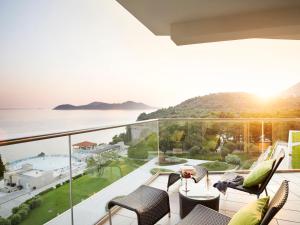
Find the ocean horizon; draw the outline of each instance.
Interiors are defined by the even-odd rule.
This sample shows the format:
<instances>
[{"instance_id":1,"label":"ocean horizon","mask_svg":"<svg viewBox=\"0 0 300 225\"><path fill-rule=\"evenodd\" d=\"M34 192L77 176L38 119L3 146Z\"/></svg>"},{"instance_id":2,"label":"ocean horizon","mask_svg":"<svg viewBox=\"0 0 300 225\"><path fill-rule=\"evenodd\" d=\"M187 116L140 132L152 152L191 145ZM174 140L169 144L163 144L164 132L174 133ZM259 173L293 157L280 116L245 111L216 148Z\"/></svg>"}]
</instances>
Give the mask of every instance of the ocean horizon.
<instances>
[{"instance_id":1,"label":"ocean horizon","mask_svg":"<svg viewBox=\"0 0 300 225\"><path fill-rule=\"evenodd\" d=\"M139 114L143 112L151 112L148 110L63 110L41 109L2 109L0 112L0 139L3 140L30 136L35 135L47 134L57 132L67 131L112 125L123 123L135 122ZM48 155L55 154L68 154L68 138L66 137L52 139L0 147L0 153L2 158L5 162L9 162L27 157L31 157L43 152ZM82 141L90 141L98 143L109 143L114 135L118 134L125 131L125 127L123 128L119 128L71 136L72 144Z\"/></svg>"}]
</instances>

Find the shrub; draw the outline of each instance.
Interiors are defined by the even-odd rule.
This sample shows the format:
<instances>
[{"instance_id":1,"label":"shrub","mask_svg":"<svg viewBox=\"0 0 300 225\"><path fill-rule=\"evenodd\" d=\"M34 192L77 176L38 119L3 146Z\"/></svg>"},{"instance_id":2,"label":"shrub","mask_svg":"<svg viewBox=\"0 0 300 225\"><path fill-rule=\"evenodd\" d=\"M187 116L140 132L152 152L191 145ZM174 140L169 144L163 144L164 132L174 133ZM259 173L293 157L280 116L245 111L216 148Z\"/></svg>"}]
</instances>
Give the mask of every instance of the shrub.
<instances>
[{"instance_id":1,"label":"shrub","mask_svg":"<svg viewBox=\"0 0 300 225\"><path fill-rule=\"evenodd\" d=\"M19 213L16 213L20 215L22 220L26 218L29 212L28 210L24 209L21 208L18 212Z\"/></svg>"},{"instance_id":2,"label":"shrub","mask_svg":"<svg viewBox=\"0 0 300 225\"><path fill-rule=\"evenodd\" d=\"M53 190L55 188L52 187L50 188L45 190L39 193L41 195Z\"/></svg>"},{"instance_id":3,"label":"shrub","mask_svg":"<svg viewBox=\"0 0 300 225\"><path fill-rule=\"evenodd\" d=\"M200 148L199 154L204 155L208 155L210 153L209 150L208 150L204 148L200 149L202 148ZM212 152L211 154L213 154Z\"/></svg>"},{"instance_id":4,"label":"shrub","mask_svg":"<svg viewBox=\"0 0 300 225\"><path fill-rule=\"evenodd\" d=\"M194 147L190 148L189 152L191 156L193 156L197 155L200 151L201 150L199 146L192 146Z\"/></svg>"},{"instance_id":5,"label":"shrub","mask_svg":"<svg viewBox=\"0 0 300 225\"><path fill-rule=\"evenodd\" d=\"M248 151L251 152L258 152L259 151L259 147L256 145L252 143L251 142L248 146Z\"/></svg>"},{"instance_id":6,"label":"shrub","mask_svg":"<svg viewBox=\"0 0 300 225\"><path fill-rule=\"evenodd\" d=\"M230 164L239 165L240 165L241 160L240 159L237 155L229 154L225 157L225 161Z\"/></svg>"},{"instance_id":7,"label":"shrub","mask_svg":"<svg viewBox=\"0 0 300 225\"><path fill-rule=\"evenodd\" d=\"M7 219L0 217L0 225L10 225L10 221Z\"/></svg>"},{"instance_id":8,"label":"shrub","mask_svg":"<svg viewBox=\"0 0 300 225\"><path fill-rule=\"evenodd\" d=\"M132 148L129 148L128 152L128 156L129 158L138 159L147 159L148 157L148 151L146 149L142 148L130 147Z\"/></svg>"},{"instance_id":9,"label":"shrub","mask_svg":"<svg viewBox=\"0 0 300 225\"><path fill-rule=\"evenodd\" d=\"M19 208L20 207L15 207L13 208L12 209L12 213L14 214L18 212Z\"/></svg>"},{"instance_id":10,"label":"shrub","mask_svg":"<svg viewBox=\"0 0 300 225\"><path fill-rule=\"evenodd\" d=\"M223 147L221 151L221 156L223 160L224 160L227 155L230 154L230 150L225 147Z\"/></svg>"},{"instance_id":11,"label":"shrub","mask_svg":"<svg viewBox=\"0 0 300 225\"><path fill-rule=\"evenodd\" d=\"M74 180L82 176L81 174L74 176L73 179Z\"/></svg>"},{"instance_id":12,"label":"shrub","mask_svg":"<svg viewBox=\"0 0 300 225\"><path fill-rule=\"evenodd\" d=\"M222 146L226 148L230 151L231 154L234 150L238 149L237 148L237 145L234 143L230 141L228 142L227 142Z\"/></svg>"},{"instance_id":13,"label":"shrub","mask_svg":"<svg viewBox=\"0 0 300 225\"><path fill-rule=\"evenodd\" d=\"M198 165L204 167L210 171L223 171L231 169L235 168L233 167L235 166L225 163L226 162L215 161L213 162L208 162Z\"/></svg>"},{"instance_id":14,"label":"shrub","mask_svg":"<svg viewBox=\"0 0 300 225\"><path fill-rule=\"evenodd\" d=\"M25 210L27 213L28 214L30 210L30 208L29 204L24 203L19 206L19 211L18 212L19 214L20 210Z\"/></svg>"},{"instance_id":15,"label":"shrub","mask_svg":"<svg viewBox=\"0 0 300 225\"><path fill-rule=\"evenodd\" d=\"M11 221L11 225L17 225L21 222L22 218L18 213L17 214L13 214L10 219Z\"/></svg>"},{"instance_id":16,"label":"shrub","mask_svg":"<svg viewBox=\"0 0 300 225\"><path fill-rule=\"evenodd\" d=\"M254 160L248 160L244 161L244 162L241 167L241 169L250 169L251 165L252 167L253 161Z\"/></svg>"},{"instance_id":17,"label":"shrub","mask_svg":"<svg viewBox=\"0 0 300 225\"><path fill-rule=\"evenodd\" d=\"M42 202L40 198L41 197L35 197L28 203L30 204L30 208L32 209L36 208L40 206Z\"/></svg>"},{"instance_id":18,"label":"shrub","mask_svg":"<svg viewBox=\"0 0 300 225\"><path fill-rule=\"evenodd\" d=\"M206 143L206 148L210 151L216 151L217 143L217 141L215 140L211 140Z\"/></svg>"}]
</instances>

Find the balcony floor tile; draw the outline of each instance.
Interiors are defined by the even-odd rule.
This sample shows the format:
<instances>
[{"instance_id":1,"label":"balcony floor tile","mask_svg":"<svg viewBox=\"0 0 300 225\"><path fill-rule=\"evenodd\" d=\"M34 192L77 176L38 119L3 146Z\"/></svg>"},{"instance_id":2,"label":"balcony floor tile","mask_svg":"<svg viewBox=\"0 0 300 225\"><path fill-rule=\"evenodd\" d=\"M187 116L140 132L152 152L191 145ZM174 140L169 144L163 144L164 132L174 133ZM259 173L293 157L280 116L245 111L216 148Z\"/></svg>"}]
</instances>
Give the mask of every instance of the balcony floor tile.
<instances>
[{"instance_id":1,"label":"balcony floor tile","mask_svg":"<svg viewBox=\"0 0 300 225\"><path fill-rule=\"evenodd\" d=\"M299 209L300 201L299 195L300 191L300 173L278 173L273 177L268 186L268 193L272 196L277 190L282 180L286 179L291 181L290 184L290 192L289 196L288 201L284 207L276 216L271 222L270 225L300 225L300 207ZM221 193L220 208L220 212L231 217L242 207L250 201L256 200L256 196L245 193L232 189L228 189L226 194L224 197ZM177 183L170 187L169 191L171 210L171 219L167 215L159 221L156 225L173 225L177 224L180 220L179 211L179 202L178 189L180 185L180 180ZM125 209L121 209L113 217L113 225L136 225L137 223L136 217L135 213L129 211ZM168 175L161 175L149 185L161 189L166 190ZM220 179L220 175L210 175L212 183ZM105 225L109 224L106 221Z\"/></svg>"}]
</instances>

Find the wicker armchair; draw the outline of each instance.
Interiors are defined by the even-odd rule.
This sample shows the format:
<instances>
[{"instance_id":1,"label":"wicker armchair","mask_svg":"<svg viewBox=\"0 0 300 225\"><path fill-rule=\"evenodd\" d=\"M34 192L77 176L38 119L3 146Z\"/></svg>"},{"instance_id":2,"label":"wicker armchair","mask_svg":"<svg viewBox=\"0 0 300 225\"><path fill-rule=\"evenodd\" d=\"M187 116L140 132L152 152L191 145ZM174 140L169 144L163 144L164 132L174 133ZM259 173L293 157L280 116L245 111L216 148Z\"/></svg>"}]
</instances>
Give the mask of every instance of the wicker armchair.
<instances>
[{"instance_id":1,"label":"wicker armchair","mask_svg":"<svg viewBox=\"0 0 300 225\"><path fill-rule=\"evenodd\" d=\"M197 183L203 178L207 175L208 175L208 171L207 169L200 166L192 166L194 167L196 172L195 176L192 177L192 178L196 184ZM181 179L181 174L179 173L170 173L168 178L167 189L168 192L169 188L169 187L175 183L180 179Z\"/></svg>"},{"instance_id":2,"label":"wicker armchair","mask_svg":"<svg viewBox=\"0 0 300 225\"><path fill-rule=\"evenodd\" d=\"M268 196L267 190L266 188L269 182L279 166L283 159L284 159L285 155L284 151L281 151L279 155L273 164L273 166L272 170L268 176L265 180L261 185L252 187L250 188L246 188L241 185L239 185L235 187L228 187L234 189L252 194L258 195L257 196L258 199L260 195L264 190L267 196Z\"/></svg>"},{"instance_id":3,"label":"wicker armchair","mask_svg":"<svg viewBox=\"0 0 300 225\"><path fill-rule=\"evenodd\" d=\"M112 200L108 202L109 218L110 224L112 224L111 220L111 216L110 209L114 206L119 206L135 212L137 216L138 225L152 225L154 224L167 214L170 216L170 212L169 197L166 191L144 185L143 185L128 195L124 197Z\"/></svg>"},{"instance_id":4,"label":"wicker armchair","mask_svg":"<svg viewBox=\"0 0 300 225\"><path fill-rule=\"evenodd\" d=\"M206 207L201 205L197 205L184 219L177 224L178 225L227 225L229 222L231 218L218 212ZM280 187L270 202L269 205L268 209L261 222L260 225L268 225L269 223L283 206L286 203L288 195L289 190L288 183L287 181L283 181Z\"/></svg>"}]
</instances>

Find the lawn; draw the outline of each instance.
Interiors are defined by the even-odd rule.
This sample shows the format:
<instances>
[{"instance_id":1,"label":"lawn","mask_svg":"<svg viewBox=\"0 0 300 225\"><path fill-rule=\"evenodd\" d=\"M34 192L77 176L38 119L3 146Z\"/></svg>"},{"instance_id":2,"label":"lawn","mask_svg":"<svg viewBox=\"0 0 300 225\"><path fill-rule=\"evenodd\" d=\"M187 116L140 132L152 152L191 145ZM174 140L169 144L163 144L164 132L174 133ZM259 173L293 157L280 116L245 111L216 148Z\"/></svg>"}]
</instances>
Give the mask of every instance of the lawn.
<instances>
[{"instance_id":1,"label":"lawn","mask_svg":"<svg viewBox=\"0 0 300 225\"><path fill-rule=\"evenodd\" d=\"M185 159L183 159L175 157L169 157L164 160L159 160L159 162L155 163L160 166L165 166L176 165L185 163L188 161Z\"/></svg>"},{"instance_id":2,"label":"lawn","mask_svg":"<svg viewBox=\"0 0 300 225\"><path fill-rule=\"evenodd\" d=\"M292 135L292 141L293 143L298 142L300 142L300 132L293 132Z\"/></svg>"},{"instance_id":3,"label":"lawn","mask_svg":"<svg viewBox=\"0 0 300 225\"><path fill-rule=\"evenodd\" d=\"M84 175L72 181L72 190L73 206L109 185L123 176L129 173L137 168L145 162L141 162L127 159L118 163L112 162L109 166L105 168L103 174L100 176L96 173ZM65 184L53 190L41 195L42 202L41 206L31 211L26 219L20 224L23 225L38 225L43 224L48 221L60 214L69 209L69 184Z\"/></svg>"},{"instance_id":4,"label":"lawn","mask_svg":"<svg viewBox=\"0 0 300 225\"><path fill-rule=\"evenodd\" d=\"M217 160L221 160L221 157L219 153L211 153L203 155L203 154L190 155L190 153L187 153L185 152L179 155L180 158L194 159L203 160L208 160L212 161Z\"/></svg>"},{"instance_id":5,"label":"lawn","mask_svg":"<svg viewBox=\"0 0 300 225\"><path fill-rule=\"evenodd\" d=\"M293 146L292 153L292 168L295 169L300 169L300 145L296 146Z\"/></svg>"},{"instance_id":6,"label":"lawn","mask_svg":"<svg viewBox=\"0 0 300 225\"><path fill-rule=\"evenodd\" d=\"M215 161L213 162L208 162L201 164L198 165L204 167L209 171L222 171L234 169L237 166L235 165L229 164L225 162Z\"/></svg>"}]
</instances>

